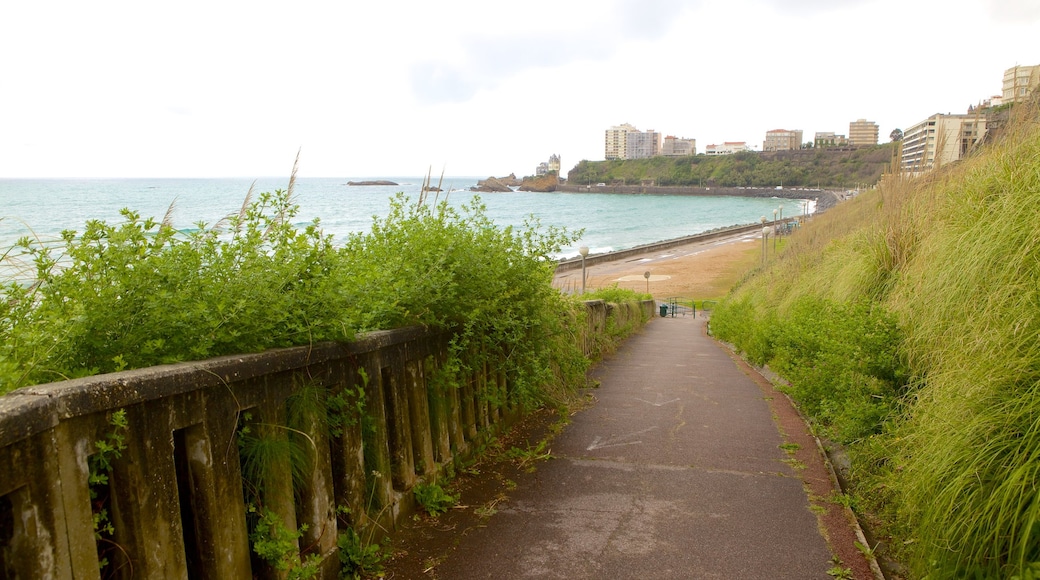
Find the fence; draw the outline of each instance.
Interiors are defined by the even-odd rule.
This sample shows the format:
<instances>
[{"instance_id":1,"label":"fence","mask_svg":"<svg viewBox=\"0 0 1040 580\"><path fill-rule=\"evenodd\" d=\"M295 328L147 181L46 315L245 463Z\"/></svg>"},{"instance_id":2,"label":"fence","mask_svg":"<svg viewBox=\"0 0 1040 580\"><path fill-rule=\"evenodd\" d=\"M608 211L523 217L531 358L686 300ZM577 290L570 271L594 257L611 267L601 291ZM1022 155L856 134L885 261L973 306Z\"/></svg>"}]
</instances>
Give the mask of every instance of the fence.
<instances>
[{"instance_id":1,"label":"fence","mask_svg":"<svg viewBox=\"0 0 1040 580\"><path fill-rule=\"evenodd\" d=\"M301 551L322 558L319 578L338 578L337 537L348 526L358 529L377 524L389 530L414 508L411 490L417 482L435 479L446 467L465 458L521 414L508 376L493 363L482 363L467 381L448 387L433 379L447 358L450 335L411 328L368 334L349 344L330 343L135 370L26 388L0 398L0 578L100 578L100 560L107 557L106 576L142 578L236 578L285 576L257 559L250 546L247 505L259 503L293 533ZM302 472L277 457L265 470L262 482L252 478L241 457L245 435L299 447L311 456ZM608 326L645 321L654 315L652 300L627 309L588 301L589 324L581 339L586 353ZM322 401L336 400L335 422L293 403L316 392ZM95 521L110 522L113 533L96 535ZM99 473L98 465L110 460L111 468ZM123 416L125 428L112 419Z\"/></svg>"}]
</instances>

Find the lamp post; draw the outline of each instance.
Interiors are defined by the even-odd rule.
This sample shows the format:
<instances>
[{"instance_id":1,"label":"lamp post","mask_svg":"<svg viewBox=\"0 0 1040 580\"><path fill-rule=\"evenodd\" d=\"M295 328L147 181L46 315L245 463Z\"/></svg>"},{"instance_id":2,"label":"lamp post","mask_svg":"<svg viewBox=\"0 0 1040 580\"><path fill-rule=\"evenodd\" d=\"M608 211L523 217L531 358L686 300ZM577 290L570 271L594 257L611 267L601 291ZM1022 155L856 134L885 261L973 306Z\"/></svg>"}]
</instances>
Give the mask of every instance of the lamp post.
<instances>
[{"instance_id":1,"label":"lamp post","mask_svg":"<svg viewBox=\"0 0 1040 580\"><path fill-rule=\"evenodd\" d=\"M780 203L778 208L779 212L779 218L781 222L781 227L782 225L783 215L782 210L783 212L783 205L784 204ZM782 231L782 226L780 231L781 233Z\"/></svg>"},{"instance_id":2,"label":"lamp post","mask_svg":"<svg viewBox=\"0 0 1040 580\"><path fill-rule=\"evenodd\" d=\"M775 232L776 230L776 222L778 210L774 208L773 213L773 226ZM774 237L774 254L776 250L776 237Z\"/></svg>"},{"instance_id":3,"label":"lamp post","mask_svg":"<svg viewBox=\"0 0 1040 580\"><path fill-rule=\"evenodd\" d=\"M766 265L767 259L767 250L766 252L767 241L770 231L770 227L762 227L762 263L763 269Z\"/></svg>"},{"instance_id":4,"label":"lamp post","mask_svg":"<svg viewBox=\"0 0 1040 580\"><path fill-rule=\"evenodd\" d=\"M579 249L579 254L580 252L582 263L582 294L584 295L586 291L586 258L589 252L589 248L586 246L581 246Z\"/></svg>"}]
</instances>

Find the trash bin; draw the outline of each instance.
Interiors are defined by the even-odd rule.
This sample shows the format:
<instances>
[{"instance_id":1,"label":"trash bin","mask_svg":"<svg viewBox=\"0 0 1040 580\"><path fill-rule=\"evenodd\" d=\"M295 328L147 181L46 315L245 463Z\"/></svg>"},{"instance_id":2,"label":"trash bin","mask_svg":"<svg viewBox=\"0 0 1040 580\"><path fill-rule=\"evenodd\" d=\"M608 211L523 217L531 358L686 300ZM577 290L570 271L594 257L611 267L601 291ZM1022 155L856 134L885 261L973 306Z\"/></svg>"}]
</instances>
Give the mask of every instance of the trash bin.
<instances>
[{"instance_id":1,"label":"trash bin","mask_svg":"<svg viewBox=\"0 0 1040 580\"><path fill-rule=\"evenodd\" d=\"M666 317L668 313L668 305L666 304L661 304L660 307L660 316L662 317Z\"/></svg>"}]
</instances>

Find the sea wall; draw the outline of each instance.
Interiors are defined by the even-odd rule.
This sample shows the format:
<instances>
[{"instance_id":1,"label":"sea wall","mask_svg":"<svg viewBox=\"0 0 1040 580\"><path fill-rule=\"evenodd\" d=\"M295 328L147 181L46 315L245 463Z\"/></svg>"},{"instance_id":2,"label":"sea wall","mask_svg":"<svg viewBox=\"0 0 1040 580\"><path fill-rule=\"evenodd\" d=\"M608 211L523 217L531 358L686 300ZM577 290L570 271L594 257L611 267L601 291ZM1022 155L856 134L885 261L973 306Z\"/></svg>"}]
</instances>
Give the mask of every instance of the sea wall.
<instances>
[{"instance_id":1,"label":"sea wall","mask_svg":"<svg viewBox=\"0 0 1040 580\"><path fill-rule=\"evenodd\" d=\"M560 184L555 191L569 193L598 193L640 195L718 196L779 198L790 199L814 199L817 203L817 211L822 211L832 206L841 199L841 192L817 189L794 189L721 187L673 186L629 185L581 185L580 184Z\"/></svg>"},{"instance_id":2,"label":"sea wall","mask_svg":"<svg viewBox=\"0 0 1040 580\"><path fill-rule=\"evenodd\" d=\"M713 240L741 234L751 234L761 232L762 224L748 225L732 226L698 234L636 246L631 248L601 254L591 255L585 258L585 266L591 266L596 264L628 259L639 255L668 249L693 243ZM582 259L578 257L560 260L555 271L560 272L581 268ZM791 223L795 218L784 218L783 223Z\"/></svg>"},{"instance_id":3,"label":"sea wall","mask_svg":"<svg viewBox=\"0 0 1040 580\"><path fill-rule=\"evenodd\" d=\"M432 481L518 418L523 411L512 391L511 378L493 362L482 362L461 384L445 385L435 378L447 359L450 334L409 328L367 334L350 343L330 343L141 369L24 388L0 398L0 578L99 578L99 552L109 559L106 576L142 579L282 577L251 554L246 507L257 498L291 532L301 532L298 547L323 559L319 578L338 578L337 537L347 528L392 530L414 507L412 488L421 481ZM301 442L311 458L299 474L275 456L260 485L245 475L240 453L247 429L274 442ZM588 322L579 339L588 355L605 329L652 318L654 302L618 306L590 300ZM298 399L316 391L327 404L293 421ZM102 508L112 526L112 536L95 541L95 523ZM103 482L97 482L99 455L112 462ZM125 428L113 420L124 412Z\"/></svg>"}]
</instances>

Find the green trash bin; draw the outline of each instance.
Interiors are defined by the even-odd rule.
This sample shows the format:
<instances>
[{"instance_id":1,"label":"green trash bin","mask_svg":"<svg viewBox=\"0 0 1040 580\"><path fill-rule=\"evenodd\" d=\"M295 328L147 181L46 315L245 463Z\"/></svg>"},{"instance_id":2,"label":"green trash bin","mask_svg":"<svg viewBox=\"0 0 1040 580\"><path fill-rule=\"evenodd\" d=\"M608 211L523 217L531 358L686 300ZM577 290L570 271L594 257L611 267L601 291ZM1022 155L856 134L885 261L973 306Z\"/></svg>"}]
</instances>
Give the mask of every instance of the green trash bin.
<instances>
[{"instance_id":1,"label":"green trash bin","mask_svg":"<svg viewBox=\"0 0 1040 580\"><path fill-rule=\"evenodd\" d=\"M661 304L660 307L660 316L662 317L666 317L668 313L668 305L666 304Z\"/></svg>"}]
</instances>

